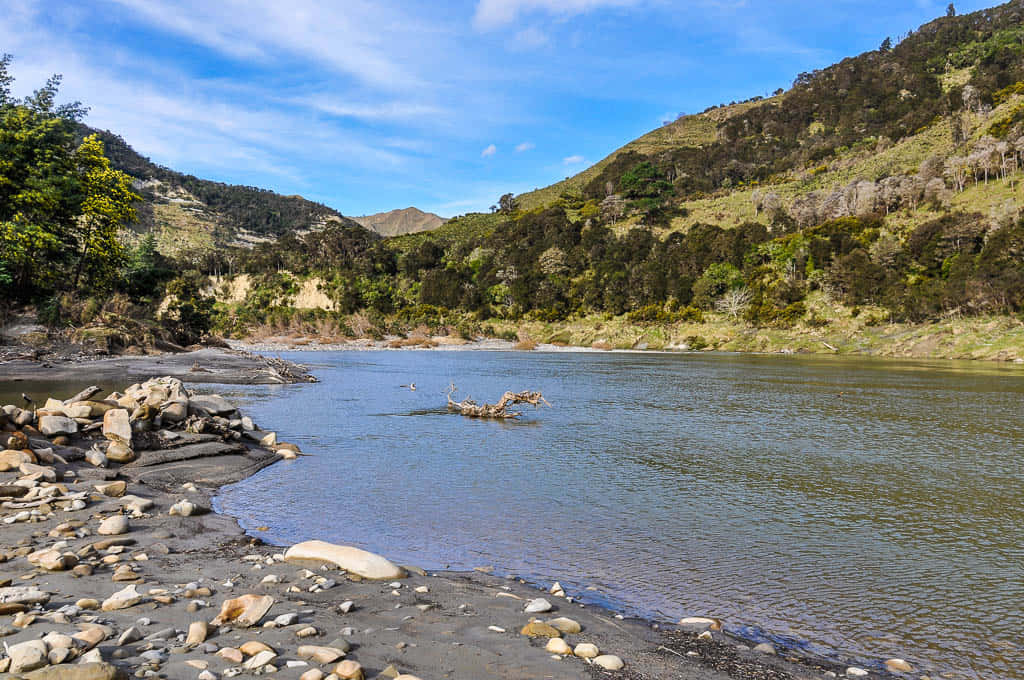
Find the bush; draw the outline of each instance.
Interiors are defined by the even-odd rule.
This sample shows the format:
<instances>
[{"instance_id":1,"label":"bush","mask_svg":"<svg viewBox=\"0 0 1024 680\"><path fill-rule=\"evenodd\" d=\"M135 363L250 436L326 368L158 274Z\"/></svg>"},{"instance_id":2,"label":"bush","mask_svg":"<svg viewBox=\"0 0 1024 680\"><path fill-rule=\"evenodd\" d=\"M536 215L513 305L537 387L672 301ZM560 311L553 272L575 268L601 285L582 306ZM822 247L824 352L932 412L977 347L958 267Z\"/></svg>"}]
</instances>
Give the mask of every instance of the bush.
<instances>
[{"instance_id":1,"label":"bush","mask_svg":"<svg viewBox=\"0 0 1024 680\"><path fill-rule=\"evenodd\" d=\"M186 345L195 343L211 330L213 321L214 298L201 294L201 277L196 273L179 276L167 285L167 293L171 300L161 320L164 326L174 337L176 342Z\"/></svg>"}]
</instances>

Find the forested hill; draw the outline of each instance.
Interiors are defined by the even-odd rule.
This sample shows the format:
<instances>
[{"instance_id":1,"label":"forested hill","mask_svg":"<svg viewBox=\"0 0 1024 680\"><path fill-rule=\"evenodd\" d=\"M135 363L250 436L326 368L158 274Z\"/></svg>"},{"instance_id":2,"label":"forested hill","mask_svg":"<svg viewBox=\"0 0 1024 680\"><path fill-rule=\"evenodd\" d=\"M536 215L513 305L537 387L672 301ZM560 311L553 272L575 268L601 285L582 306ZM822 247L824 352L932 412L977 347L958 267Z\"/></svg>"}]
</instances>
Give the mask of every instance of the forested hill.
<instances>
[{"instance_id":1,"label":"forested hill","mask_svg":"<svg viewBox=\"0 0 1024 680\"><path fill-rule=\"evenodd\" d=\"M480 319L557 322L626 314L637 321L674 324L707 316L753 327L787 327L814 333L838 324L858 332L881 323L1024 313L1024 222L1021 218L1024 153L1024 0L961 16L955 10L905 35L882 41L879 48L812 73L798 74L791 89L681 117L629 144L575 178L521 196L503 195L491 214L457 217L435 231L389 239L343 260L324 260L268 244L236 258L236 266L255 273L269 261L302 275L329 268L340 311L373 310L385 314L421 305L471 314ZM311 254L322 250L322 238L304 246Z\"/></svg>"},{"instance_id":2,"label":"forested hill","mask_svg":"<svg viewBox=\"0 0 1024 680\"><path fill-rule=\"evenodd\" d=\"M745 193L747 210L727 212L738 218L759 217L760 208L781 209L805 224L857 212L837 205L792 205L798 195L862 179L876 182L893 177L914 175L929 154L946 161L958 150L970 158L978 141L1008 141L1024 119L1024 110L1013 87L1024 78L1024 3L1016 0L987 10L957 17L952 3L947 14L896 40L887 37L878 48L816 72L798 74L791 89L710 108L698 114L683 116L613 152L596 165L563 182L517 197L521 209L551 204L563 194L601 201L614 194L644 209L644 223L660 222L678 227L695 222L672 214L672 207L687 207L690 214L703 219L707 199ZM888 211L905 202L896 195L861 207L862 211ZM635 172L642 162L651 164L641 170L660 183L646 181ZM767 207L749 196L758 187ZM948 162L937 172L958 173ZM910 195L915 187L907 186L901 192ZM877 163L863 162L877 156Z\"/></svg>"},{"instance_id":3,"label":"forested hill","mask_svg":"<svg viewBox=\"0 0 1024 680\"><path fill-rule=\"evenodd\" d=\"M139 229L155 231L162 251L168 254L177 254L183 251L207 251L215 246L232 245L246 246L275 239L293 232L303 233L333 224L363 230L361 226L330 207L296 196L284 196L268 190L249 186L233 185L197 178L156 164L137 152L121 137L109 131L99 131L80 125L80 137L95 133L100 136L113 166L139 180L136 185L145 202L140 212Z\"/></svg>"}]
</instances>

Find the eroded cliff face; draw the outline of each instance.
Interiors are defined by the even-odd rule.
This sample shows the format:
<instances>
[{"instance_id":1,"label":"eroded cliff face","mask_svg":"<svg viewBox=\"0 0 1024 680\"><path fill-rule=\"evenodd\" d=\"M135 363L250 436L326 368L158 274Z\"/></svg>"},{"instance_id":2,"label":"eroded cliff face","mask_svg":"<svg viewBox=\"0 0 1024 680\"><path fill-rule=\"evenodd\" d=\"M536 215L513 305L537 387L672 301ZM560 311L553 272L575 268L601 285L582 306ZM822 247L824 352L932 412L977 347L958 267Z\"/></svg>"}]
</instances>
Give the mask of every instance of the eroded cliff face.
<instances>
[{"instance_id":1,"label":"eroded cliff face","mask_svg":"<svg viewBox=\"0 0 1024 680\"><path fill-rule=\"evenodd\" d=\"M321 289L323 281L319 276L295 281L296 293L277 295L271 304L290 307L297 309L320 309L333 311L336 307L333 301ZM209 284L204 293L212 296L219 302L227 304L243 303L253 292L256 285L252 276L244 273L232 276L209 276Z\"/></svg>"}]
</instances>

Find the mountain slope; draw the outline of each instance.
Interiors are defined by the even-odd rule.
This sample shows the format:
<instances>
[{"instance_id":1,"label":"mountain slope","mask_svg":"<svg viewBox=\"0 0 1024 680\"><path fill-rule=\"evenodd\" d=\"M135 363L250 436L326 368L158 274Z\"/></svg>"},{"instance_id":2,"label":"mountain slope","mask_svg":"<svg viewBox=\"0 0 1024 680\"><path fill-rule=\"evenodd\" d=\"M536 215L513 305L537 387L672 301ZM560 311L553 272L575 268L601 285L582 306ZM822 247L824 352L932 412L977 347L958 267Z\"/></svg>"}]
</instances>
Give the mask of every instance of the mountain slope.
<instances>
[{"instance_id":1,"label":"mountain slope","mask_svg":"<svg viewBox=\"0 0 1024 680\"><path fill-rule=\"evenodd\" d=\"M922 205L989 211L1001 205L998 192L971 192L951 177L961 172L953 161L970 158L968 174L986 176L985 159L998 152L1000 165L1013 155L994 151L1002 141L1012 146L1024 130L1024 87L1015 86L1024 79L1024 4L1018 0L968 15L941 17L910 33L902 42L844 60L823 70L798 75L792 89L767 99L758 98L686 116L625 145L595 165L562 182L517 197L520 208L532 209L567 201L603 201L611 194L622 201L610 201L614 220L625 227L643 225L684 232L699 222L735 226L749 219L770 225L782 216L806 227L830 218L854 215L907 213L899 217L909 224ZM638 186L638 167L650 176ZM948 180L945 188L935 180Z\"/></svg>"},{"instance_id":2,"label":"mountain slope","mask_svg":"<svg viewBox=\"0 0 1024 680\"><path fill-rule=\"evenodd\" d=\"M133 149L124 139L108 131L92 130L82 125L81 135L96 133L100 135L114 167L136 178L136 189L145 200L139 211L138 231L156 233L160 251L170 256L187 252L198 255L226 246L249 246L278 239L289 233L300 234L334 225L364 231L362 226L333 209L298 196L285 196L260 188L220 183L186 175L153 163Z\"/></svg>"},{"instance_id":3,"label":"mountain slope","mask_svg":"<svg viewBox=\"0 0 1024 680\"><path fill-rule=\"evenodd\" d=\"M389 237L435 230L447 221L436 214L424 212L414 207L399 209L377 214L351 218L356 222L382 236Z\"/></svg>"}]
</instances>

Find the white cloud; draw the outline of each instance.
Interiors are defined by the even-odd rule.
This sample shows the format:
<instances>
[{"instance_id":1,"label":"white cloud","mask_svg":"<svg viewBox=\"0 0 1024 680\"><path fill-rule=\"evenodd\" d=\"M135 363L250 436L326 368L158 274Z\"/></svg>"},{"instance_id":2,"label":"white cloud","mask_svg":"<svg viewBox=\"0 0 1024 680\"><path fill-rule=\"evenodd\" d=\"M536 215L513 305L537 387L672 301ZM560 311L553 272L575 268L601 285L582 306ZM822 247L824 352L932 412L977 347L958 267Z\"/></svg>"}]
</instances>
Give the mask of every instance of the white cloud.
<instances>
[{"instance_id":1,"label":"white cloud","mask_svg":"<svg viewBox=\"0 0 1024 680\"><path fill-rule=\"evenodd\" d=\"M481 157L485 158L493 156L497 153L497 148L495 144L489 144L481 153Z\"/></svg>"},{"instance_id":2,"label":"white cloud","mask_svg":"<svg viewBox=\"0 0 1024 680\"><path fill-rule=\"evenodd\" d=\"M513 23L523 14L530 12L543 12L563 17L570 16L602 8L611 8L632 6L638 4L642 0L479 0L473 20L474 26L479 30L493 30Z\"/></svg>"},{"instance_id":3,"label":"white cloud","mask_svg":"<svg viewBox=\"0 0 1024 680\"><path fill-rule=\"evenodd\" d=\"M411 102L391 101L378 104L367 104L340 102L322 97L298 97L291 100L291 104L309 107L321 112L338 117L374 121L413 121L436 117L446 112L441 108L430 104Z\"/></svg>"},{"instance_id":4,"label":"white cloud","mask_svg":"<svg viewBox=\"0 0 1024 680\"><path fill-rule=\"evenodd\" d=\"M515 151L518 153L526 152L535 148L535 144L531 142L524 142L519 144L515 147Z\"/></svg>"},{"instance_id":5,"label":"white cloud","mask_svg":"<svg viewBox=\"0 0 1024 680\"><path fill-rule=\"evenodd\" d=\"M210 2L202 0L110 0L157 29L178 34L194 42L240 60L270 61L281 53L299 56L355 78L374 87L392 89L421 84L394 48L402 42L393 42L396 33L414 37L414 22L394 8L365 0L345 0L343 12L331 0L291 0L285 3L275 1L225 0ZM370 30L385 26L388 30Z\"/></svg>"},{"instance_id":6,"label":"white cloud","mask_svg":"<svg viewBox=\"0 0 1024 680\"><path fill-rule=\"evenodd\" d=\"M571 165L583 163L586 159L581 155L573 155L563 159L563 163L567 165Z\"/></svg>"}]
</instances>

